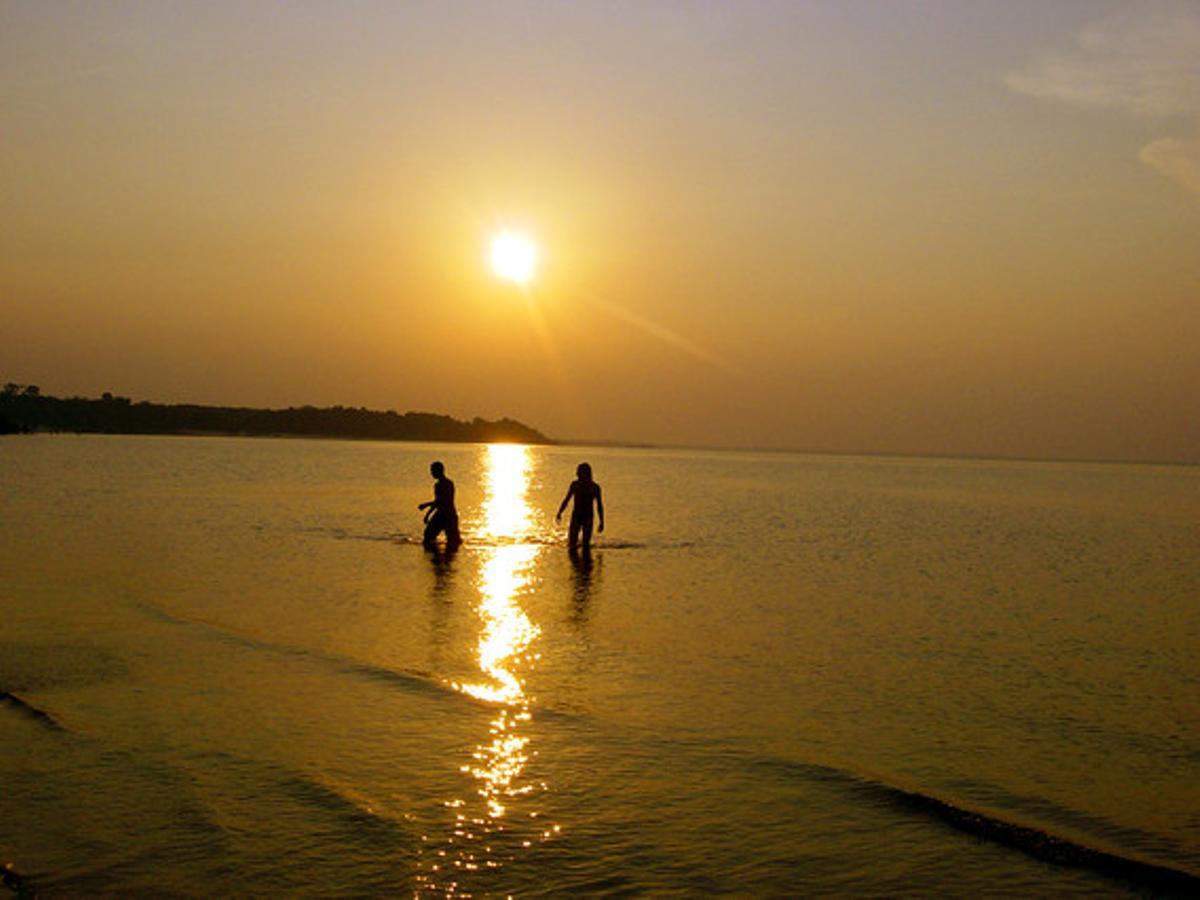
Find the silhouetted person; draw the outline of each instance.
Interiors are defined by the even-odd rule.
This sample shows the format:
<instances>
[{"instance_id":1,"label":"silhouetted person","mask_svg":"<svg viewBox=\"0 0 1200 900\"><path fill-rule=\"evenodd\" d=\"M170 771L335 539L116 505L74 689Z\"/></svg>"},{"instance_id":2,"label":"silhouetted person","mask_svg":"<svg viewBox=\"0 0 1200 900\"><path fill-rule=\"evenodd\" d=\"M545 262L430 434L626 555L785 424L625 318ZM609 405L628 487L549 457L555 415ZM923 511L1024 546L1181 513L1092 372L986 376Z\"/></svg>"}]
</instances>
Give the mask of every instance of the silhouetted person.
<instances>
[{"instance_id":1,"label":"silhouetted person","mask_svg":"<svg viewBox=\"0 0 1200 900\"><path fill-rule=\"evenodd\" d=\"M434 499L418 505L418 509L426 510L424 520L426 524L423 541L425 548L436 548L438 534L444 531L446 535L446 549L458 548L462 541L458 525L458 516L455 504L455 489L453 481L445 477L443 464L439 461L434 461L429 468L434 480Z\"/></svg>"},{"instance_id":2,"label":"silhouetted person","mask_svg":"<svg viewBox=\"0 0 1200 900\"><path fill-rule=\"evenodd\" d=\"M593 502L598 513L600 534L604 531L604 511L600 486L593 480L591 466L586 461L577 467L577 479L573 481L556 514L556 521L560 521L567 504L574 498L569 528L568 546L573 552L579 544L579 537L582 532L582 547L585 552L589 551L593 524Z\"/></svg>"}]
</instances>

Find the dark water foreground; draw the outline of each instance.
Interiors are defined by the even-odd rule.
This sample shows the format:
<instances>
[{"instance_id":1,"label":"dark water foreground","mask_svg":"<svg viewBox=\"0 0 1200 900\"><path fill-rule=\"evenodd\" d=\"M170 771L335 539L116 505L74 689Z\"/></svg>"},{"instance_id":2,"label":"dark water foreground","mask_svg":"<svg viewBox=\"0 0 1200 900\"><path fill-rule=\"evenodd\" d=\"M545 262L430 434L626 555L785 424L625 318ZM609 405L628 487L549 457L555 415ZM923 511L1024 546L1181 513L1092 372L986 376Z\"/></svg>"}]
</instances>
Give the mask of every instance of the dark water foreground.
<instances>
[{"instance_id":1,"label":"dark water foreground","mask_svg":"<svg viewBox=\"0 0 1200 900\"><path fill-rule=\"evenodd\" d=\"M590 560L568 558L551 518L579 455L577 450L36 436L0 446L6 473L0 557L0 859L6 889L50 895L113 894L660 894L1200 894L1197 700L1199 483L1195 469L603 451L589 453L609 509L609 530ZM430 458L438 456L458 483L467 545L456 555L429 555L414 543Z\"/></svg>"}]
</instances>

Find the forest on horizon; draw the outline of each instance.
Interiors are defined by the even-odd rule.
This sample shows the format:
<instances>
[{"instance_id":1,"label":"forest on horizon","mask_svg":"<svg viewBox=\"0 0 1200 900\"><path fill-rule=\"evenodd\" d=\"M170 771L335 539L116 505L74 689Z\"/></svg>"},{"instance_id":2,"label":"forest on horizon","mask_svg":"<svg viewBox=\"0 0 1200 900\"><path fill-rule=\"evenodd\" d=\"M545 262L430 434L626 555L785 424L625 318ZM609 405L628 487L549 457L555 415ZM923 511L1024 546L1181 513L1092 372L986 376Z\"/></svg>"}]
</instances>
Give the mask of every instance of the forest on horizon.
<instances>
[{"instance_id":1,"label":"forest on horizon","mask_svg":"<svg viewBox=\"0 0 1200 900\"><path fill-rule=\"evenodd\" d=\"M464 421L446 415L423 412L400 413L339 406L320 408L309 406L274 409L140 402L106 392L99 398L60 398L42 394L37 385L23 385L10 382L0 389L0 434L55 432L122 434L296 436L408 441L554 443L533 427L508 418Z\"/></svg>"}]
</instances>

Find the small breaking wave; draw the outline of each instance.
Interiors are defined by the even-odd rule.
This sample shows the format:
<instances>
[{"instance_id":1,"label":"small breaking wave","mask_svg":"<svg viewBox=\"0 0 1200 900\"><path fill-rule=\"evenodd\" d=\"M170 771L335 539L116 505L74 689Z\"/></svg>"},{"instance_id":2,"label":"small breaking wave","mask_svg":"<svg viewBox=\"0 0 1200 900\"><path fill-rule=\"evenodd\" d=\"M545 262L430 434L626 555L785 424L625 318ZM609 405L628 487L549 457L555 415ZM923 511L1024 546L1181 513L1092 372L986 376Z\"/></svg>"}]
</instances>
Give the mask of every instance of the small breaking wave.
<instances>
[{"instance_id":1,"label":"small breaking wave","mask_svg":"<svg viewBox=\"0 0 1200 900\"><path fill-rule=\"evenodd\" d=\"M359 532L337 527L310 527L299 529L301 533L330 538L337 540L348 540L382 542L407 542L411 537L402 532L376 533Z\"/></svg>"},{"instance_id":2,"label":"small breaking wave","mask_svg":"<svg viewBox=\"0 0 1200 900\"><path fill-rule=\"evenodd\" d=\"M276 773L268 782L271 787L295 801L318 810L335 822L353 832L357 841L375 842L381 849L392 849L400 842L411 839L411 835L403 822L377 809L351 792L301 772Z\"/></svg>"},{"instance_id":3,"label":"small breaking wave","mask_svg":"<svg viewBox=\"0 0 1200 900\"><path fill-rule=\"evenodd\" d=\"M1091 845L990 812L985 812L923 790L901 786L882 779L823 764L759 758L754 761L755 766L835 784L869 796L894 807L919 813L965 833L1017 850L1043 862L1087 870L1154 889L1200 897L1200 874Z\"/></svg>"},{"instance_id":4,"label":"small breaking wave","mask_svg":"<svg viewBox=\"0 0 1200 900\"><path fill-rule=\"evenodd\" d=\"M379 666L344 656L262 639L201 620L184 618L170 613L152 603L137 603L136 608L165 624L197 630L222 643L286 657L297 658L331 668L337 672L400 688L413 693L471 699L451 685L428 672Z\"/></svg>"},{"instance_id":5,"label":"small breaking wave","mask_svg":"<svg viewBox=\"0 0 1200 900\"><path fill-rule=\"evenodd\" d=\"M20 697L9 692L0 691L0 703L10 706L25 716L52 730L62 732L67 730L51 714L37 707Z\"/></svg>"},{"instance_id":6,"label":"small breaking wave","mask_svg":"<svg viewBox=\"0 0 1200 900\"><path fill-rule=\"evenodd\" d=\"M887 793L896 804L925 813L959 830L1015 849L1040 860L1058 865L1086 869L1153 888L1184 892L1191 895L1200 894L1200 875L1092 847L1046 831L966 808L926 793L880 784L877 788Z\"/></svg>"},{"instance_id":7,"label":"small breaking wave","mask_svg":"<svg viewBox=\"0 0 1200 900\"><path fill-rule=\"evenodd\" d=\"M334 527L311 527L302 529L302 533L338 540L390 543L394 545L424 547L423 535L401 531L391 532L363 532ZM528 546L567 547L566 534L529 534L517 536L497 536L472 534L468 531L464 533L461 549L506 547L515 545ZM653 549L664 550L687 549L695 546L693 541L649 541L609 540L601 537L593 539L591 547L593 552L608 550L634 550Z\"/></svg>"}]
</instances>

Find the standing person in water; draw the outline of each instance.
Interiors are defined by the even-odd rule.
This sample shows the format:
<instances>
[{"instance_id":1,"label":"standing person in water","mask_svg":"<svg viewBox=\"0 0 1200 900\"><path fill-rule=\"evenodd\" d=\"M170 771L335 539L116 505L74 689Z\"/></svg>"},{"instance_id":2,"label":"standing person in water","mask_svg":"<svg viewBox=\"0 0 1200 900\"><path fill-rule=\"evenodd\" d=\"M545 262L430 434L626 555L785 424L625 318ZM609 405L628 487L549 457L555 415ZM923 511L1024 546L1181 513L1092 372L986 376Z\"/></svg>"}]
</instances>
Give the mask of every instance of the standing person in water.
<instances>
[{"instance_id":1,"label":"standing person in water","mask_svg":"<svg viewBox=\"0 0 1200 900\"><path fill-rule=\"evenodd\" d=\"M458 516L455 504L455 487L453 481L446 477L443 463L436 461L430 465L431 476L435 479L433 500L419 504L417 509L426 510L424 520L426 524L423 541L424 546L431 549L436 547L438 534L444 531L446 535L446 549L458 548L462 541L458 525Z\"/></svg>"},{"instance_id":2,"label":"standing person in water","mask_svg":"<svg viewBox=\"0 0 1200 900\"><path fill-rule=\"evenodd\" d=\"M593 480L591 466L585 462L577 466L577 478L571 484L556 514L556 522L561 520L562 513L573 497L574 499L569 528L568 546L570 550L575 551L582 531L582 546L585 552L590 549L593 523L593 502L599 515L599 533L604 532L604 510L600 485Z\"/></svg>"}]
</instances>

